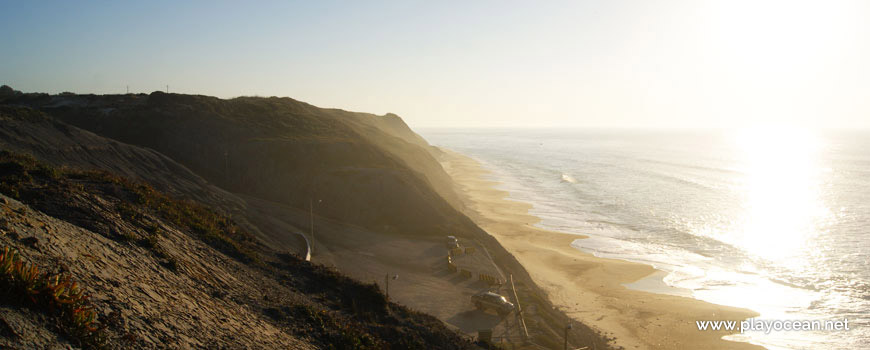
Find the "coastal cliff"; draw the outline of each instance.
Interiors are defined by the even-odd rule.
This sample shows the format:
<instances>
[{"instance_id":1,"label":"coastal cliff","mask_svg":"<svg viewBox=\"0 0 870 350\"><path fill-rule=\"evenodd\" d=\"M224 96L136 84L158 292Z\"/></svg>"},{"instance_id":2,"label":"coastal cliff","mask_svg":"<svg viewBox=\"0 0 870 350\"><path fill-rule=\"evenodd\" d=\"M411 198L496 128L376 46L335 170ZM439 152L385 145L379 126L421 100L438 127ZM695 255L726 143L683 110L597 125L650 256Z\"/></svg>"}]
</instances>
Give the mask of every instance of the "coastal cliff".
<instances>
[{"instance_id":1,"label":"coastal cliff","mask_svg":"<svg viewBox=\"0 0 870 350\"><path fill-rule=\"evenodd\" d=\"M320 108L288 98L261 98L243 97L226 100L204 96L168 94L156 92L149 95L23 95L12 102L37 108L64 122L114 140L155 150L183 165L206 180L228 191L252 196L300 208L308 206L311 200L320 202L318 213L323 216L374 229L421 235L433 235L462 229L470 224L458 219L454 209L445 198L455 199L449 178L429 153L428 144L413 132L395 115L381 116Z\"/></svg>"},{"instance_id":2,"label":"coastal cliff","mask_svg":"<svg viewBox=\"0 0 870 350\"><path fill-rule=\"evenodd\" d=\"M31 265L75 279L87 288L104 332L99 338L114 346L152 348L168 343L210 348L239 347L442 349L474 348L467 339L481 328L503 329L505 340L523 342L527 348L561 348L562 328L570 320L553 306L516 259L466 216L453 183L436 158L440 154L394 114L378 115L320 108L288 98L241 97L232 99L160 93L129 95L26 94L5 88L0 96L0 147L4 152L3 190L6 227L1 241ZM528 337L522 336L517 325L470 311L469 296L484 287L480 282L445 275L443 237L451 234L487 252L478 258L505 283L512 274L520 300L527 309ZM42 344L89 344L87 339L48 324L57 317L23 301L13 317L5 320L12 331L8 345L21 344L23 334L39 334ZM580 323L570 332L571 343L606 348L608 339ZM387 300L381 278L385 272L403 276ZM314 265L296 258L312 252ZM238 329L218 324L245 325L241 334L233 333ZM361 304L344 292L364 296ZM399 304L436 316L432 318ZM204 326L210 333L198 334Z\"/></svg>"}]
</instances>

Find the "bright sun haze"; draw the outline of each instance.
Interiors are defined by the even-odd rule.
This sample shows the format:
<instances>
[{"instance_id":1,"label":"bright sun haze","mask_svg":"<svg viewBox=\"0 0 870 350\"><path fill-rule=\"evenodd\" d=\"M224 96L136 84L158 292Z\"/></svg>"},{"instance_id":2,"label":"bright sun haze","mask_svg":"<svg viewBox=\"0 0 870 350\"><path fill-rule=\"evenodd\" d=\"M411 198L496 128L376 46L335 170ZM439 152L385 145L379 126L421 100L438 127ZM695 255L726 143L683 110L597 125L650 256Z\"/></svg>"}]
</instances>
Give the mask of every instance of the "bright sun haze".
<instances>
[{"instance_id":1,"label":"bright sun haze","mask_svg":"<svg viewBox=\"0 0 870 350\"><path fill-rule=\"evenodd\" d=\"M867 1L593 1L527 2L475 1L412 2L396 1L362 2L206 2L91 3L3 1L0 22L3 63L0 67L1 82L23 91L98 93L147 92L158 90L232 97L242 95L288 96L321 106L377 113L396 112L415 127L533 127L738 128L761 123L804 127L863 128L868 126L870 39Z\"/></svg>"},{"instance_id":2,"label":"bright sun haze","mask_svg":"<svg viewBox=\"0 0 870 350\"><path fill-rule=\"evenodd\" d=\"M106 347L152 348L164 343L187 347L471 349L496 341L502 348L807 350L865 349L870 342L870 64L870 0L305 0L155 0L121 1L0 0L0 304L0 348ZM749 319L765 325L848 322L854 329L743 329Z\"/></svg>"}]
</instances>

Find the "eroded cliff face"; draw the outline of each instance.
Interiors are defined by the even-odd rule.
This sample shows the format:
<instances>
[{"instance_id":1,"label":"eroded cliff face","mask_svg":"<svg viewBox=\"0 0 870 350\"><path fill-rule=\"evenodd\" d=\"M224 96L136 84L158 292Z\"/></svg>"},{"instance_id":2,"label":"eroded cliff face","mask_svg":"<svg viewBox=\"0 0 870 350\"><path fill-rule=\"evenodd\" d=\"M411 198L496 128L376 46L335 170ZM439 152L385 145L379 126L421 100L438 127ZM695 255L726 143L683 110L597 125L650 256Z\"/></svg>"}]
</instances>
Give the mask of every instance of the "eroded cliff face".
<instances>
[{"instance_id":1,"label":"eroded cliff face","mask_svg":"<svg viewBox=\"0 0 870 350\"><path fill-rule=\"evenodd\" d=\"M401 235L407 240L439 242L448 233L464 237L486 246L491 258L506 274L512 274L524 305L536 305L542 316L533 324L537 333L555 335L569 319L554 309L519 262L491 237L457 209L460 208L451 180L435 159L439 152L410 130L395 114L382 116L322 109L289 98L241 98L226 100L203 96L159 94L114 96L25 94L0 88L0 148L33 155L40 163L112 172L134 181L147 182L174 198L192 199L225 216L257 240L258 246L248 249L259 253L268 266L287 272L276 274L235 258L197 235L198 230L175 229L155 245L148 241L142 227L115 225L106 219L102 226L48 214L48 218L25 217L14 229L25 232L9 239L0 239L5 244L25 252L32 247L20 239L40 235L36 240L53 244L49 256L43 248L29 254L45 261L72 261L87 257L76 252L97 247L114 253L103 254L108 260L136 268L151 266L155 277L165 279L143 282L163 288L191 283L187 277L172 277L156 267L173 266L165 256L145 256L140 248L166 245L196 260L180 264L220 270L217 274L253 276L232 281L242 284L228 309L211 309L211 313L231 312L232 307L260 308L266 327L277 327L286 335L276 335L276 344L321 344L325 341L404 338L406 348L465 348L468 345L431 317L409 312L396 305L401 314L379 311L377 318L363 315L343 290L366 293L379 305L376 289L337 275L335 271L300 262L285 253L305 254L305 241L296 233L309 231L309 200L314 202L318 221L326 216L333 243L359 231L389 240ZM89 279L88 274L101 274L99 264L85 264L80 279L92 281L97 285L95 293L124 293L105 284L123 283L124 279ZM81 207L97 210L98 217L121 217L129 208L106 206L105 196L76 198L92 198L94 204ZM69 230L32 231L29 222L40 220L51 227L51 218L74 225ZM284 295L249 294L294 281ZM141 305L153 323L149 307L160 307L147 300L145 293L129 297ZM141 332L165 336L178 330L163 322L166 329L139 328ZM48 327L38 316L19 310L16 317ZM587 329L582 337L594 340L603 349L607 339ZM290 332L302 323L322 325L301 334ZM20 203L9 200L15 207L31 207L37 216L40 202ZM227 305L213 299L192 307L223 307ZM298 303L298 295L314 303L314 310ZM33 330L50 338L59 334L51 329ZM323 246L321 261L329 263L328 244ZM224 280L210 288L232 288ZM117 242L116 237L137 237L127 243ZM136 265L122 259L145 260L144 265ZM285 309L288 299L302 306ZM100 245L83 245L78 241L90 239ZM124 304L106 312L136 307ZM232 337L221 331L208 337ZM245 342L223 342L231 348ZM356 252L373 261L381 258ZM340 329L352 331L345 339Z\"/></svg>"},{"instance_id":2,"label":"eroded cliff face","mask_svg":"<svg viewBox=\"0 0 870 350\"><path fill-rule=\"evenodd\" d=\"M474 347L434 318L387 302L376 285L357 282L331 269L299 260L305 247L297 220L272 215L282 207L260 199L254 208L247 203L254 197L306 207L309 193L332 205L317 209L355 223L385 227L389 230L421 224L412 215L429 216L429 230L445 225L434 221L450 214L444 201L429 203L435 195L424 176L410 169L400 158L365 140L381 137L425 155L427 145L397 119L378 126L378 117L316 108L287 99L242 99L232 102L198 96L84 96L8 93L5 88L0 100L0 252L14 252L16 267L0 275L4 313L0 320L0 346L93 346L103 344L111 348L159 348L166 344L195 348L320 348L326 346L462 349ZM56 275L70 278L91 297L76 310L93 310L97 321L73 322L76 316L59 312L53 301L27 297L30 286L40 290ZM53 114L94 129L89 132L25 105L37 106ZM35 284L22 283L21 276L34 267L39 268ZM361 135L385 133L388 127L408 134ZM140 143L136 145L106 137L96 132ZM321 191L304 192L320 185ZM339 120L359 117L360 121Z\"/></svg>"},{"instance_id":3,"label":"eroded cliff face","mask_svg":"<svg viewBox=\"0 0 870 350\"><path fill-rule=\"evenodd\" d=\"M53 166L31 156L0 149L0 305L0 347L16 349L77 347L103 349L207 348L212 349L315 349L320 348L469 349L474 347L435 319L389 302L376 285L357 282L329 268L314 265L265 244L220 211L197 202L174 198L146 184L103 171ZM28 109L0 110L0 116L14 120Z\"/></svg>"},{"instance_id":4,"label":"eroded cliff face","mask_svg":"<svg viewBox=\"0 0 870 350\"><path fill-rule=\"evenodd\" d=\"M433 156L433 149L397 116L390 114L383 116L320 108L288 98L239 98L227 100L203 96L167 94L156 92L149 95L126 95L104 96L76 95L59 96L33 95L16 97L10 102L35 107L60 120L109 138L158 151L210 182L228 191L248 195L305 209L313 199L320 215L376 230L415 235L439 235L468 229L474 225L457 212L458 201L450 179Z\"/></svg>"},{"instance_id":5,"label":"eroded cliff face","mask_svg":"<svg viewBox=\"0 0 870 350\"><path fill-rule=\"evenodd\" d=\"M69 166L87 169L98 169L108 171L118 175L147 182L166 192L230 210L242 206L241 200L211 184L182 165L154 150L135 146L109 139L67 124L30 108L10 105L0 105L0 148L24 154L29 154L42 161L55 166Z\"/></svg>"},{"instance_id":6,"label":"eroded cliff face","mask_svg":"<svg viewBox=\"0 0 870 350\"><path fill-rule=\"evenodd\" d=\"M106 171L123 177L147 183L172 196L196 201L207 205L228 215L266 243L287 251L304 254L305 244L301 238L288 232L286 228L277 229L259 222L260 215L251 212L245 200L210 183L187 168L153 149L144 148L119 142L67 124L31 108L11 105L0 105L0 149L29 155L50 166ZM248 221L251 217L255 218L254 222Z\"/></svg>"}]
</instances>

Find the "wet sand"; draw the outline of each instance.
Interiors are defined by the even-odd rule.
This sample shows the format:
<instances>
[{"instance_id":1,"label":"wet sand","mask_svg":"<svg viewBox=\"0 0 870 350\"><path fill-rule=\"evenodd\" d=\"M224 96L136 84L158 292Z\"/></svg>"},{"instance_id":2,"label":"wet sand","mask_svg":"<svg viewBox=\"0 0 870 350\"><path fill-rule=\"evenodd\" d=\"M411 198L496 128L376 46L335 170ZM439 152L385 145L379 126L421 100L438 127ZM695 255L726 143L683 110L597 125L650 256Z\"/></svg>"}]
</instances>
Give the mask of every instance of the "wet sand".
<instances>
[{"instance_id":1,"label":"wet sand","mask_svg":"<svg viewBox=\"0 0 870 350\"><path fill-rule=\"evenodd\" d=\"M541 219L529 214L530 204L507 199L508 193L494 188L498 183L485 179L488 173L476 160L445 149L441 164L454 180L463 202L465 212L518 259L528 271L538 285L546 291L552 302L576 320L594 327L609 336L616 338L615 344L629 350L636 349L765 349L752 344L728 341L720 338L731 333L726 331L698 331L695 320L741 320L759 315L750 310L717 305L678 295L657 294L623 286L643 279L657 272L652 266L620 260L599 258L570 247L573 241L585 237L533 227Z\"/></svg>"}]
</instances>

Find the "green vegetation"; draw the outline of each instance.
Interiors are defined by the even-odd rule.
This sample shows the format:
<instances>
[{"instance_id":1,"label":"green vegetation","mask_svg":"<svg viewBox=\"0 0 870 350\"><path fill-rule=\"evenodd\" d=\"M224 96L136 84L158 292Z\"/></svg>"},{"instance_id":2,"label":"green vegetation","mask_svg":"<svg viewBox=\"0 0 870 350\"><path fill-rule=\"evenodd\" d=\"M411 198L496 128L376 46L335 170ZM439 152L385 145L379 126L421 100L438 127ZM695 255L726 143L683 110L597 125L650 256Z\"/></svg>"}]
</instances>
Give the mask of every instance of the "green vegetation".
<instances>
[{"instance_id":1,"label":"green vegetation","mask_svg":"<svg viewBox=\"0 0 870 350\"><path fill-rule=\"evenodd\" d=\"M297 320L299 324L308 325L307 328L296 330L301 334L320 340L329 349L357 349L361 350L372 349L382 349L386 345L382 339L378 339L370 334L357 323L348 322L334 313L305 304L299 304L284 310L289 312L285 315Z\"/></svg>"},{"instance_id":2,"label":"green vegetation","mask_svg":"<svg viewBox=\"0 0 870 350\"><path fill-rule=\"evenodd\" d=\"M471 229L473 223L463 217L443 198L451 198L458 204L450 179L430 152L435 152L396 115L382 116L320 108L288 98L261 98L243 97L225 100L206 96L171 94L156 92L149 95L110 95L46 96L34 94L10 98L6 106L0 105L0 114L24 115L35 112L10 110L13 105L24 105L39 109L60 121L124 143L152 149L183 165L197 175L222 189L300 208L306 208L312 196L325 202L317 212L322 216L379 231L383 230L403 234L439 236L444 232L453 232ZM60 123L54 128L62 131L64 124Z\"/></svg>"},{"instance_id":3,"label":"green vegetation","mask_svg":"<svg viewBox=\"0 0 870 350\"><path fill-rule=\"evenodd\" d=\"M138 229L146 242L143 247L158 249L155 236L160 230L154 219L158 219L184 232L191 233L204 242L233 258L245 263L261 261L255 250L256 240L228 218L193 201L174 199L156 190L149 185L133 181L105 172L52 167L41 163L27 155L16 154L0 150L0 192L23 202L52 216L66 220L119 241L132 241L136 239L129 230L118 228L117 218L109 215L104 211L95 211L94 206L88 204L96 194L115 203L115 211L124 222ZM156 256L169 259L165 253L155 250ZM164 265L177 266L177 262L170 260Z\"/></svg>"},{"instance_id":4,"label":"green vegetation","mask_svg":"<svg viewBox=\"0 0 870 350\"><path fill-rule=\"evenodd\" d=\"M59 328L80 346L91 349L101 349L105 341L105 336L97 321L97 314L89 301L88 296L69 275L42 273L37 265L24 262L16 250L4 247L0 257L0 294L5 302L25 305L44 312L58 319Z\"/></svg>"},{"instance_id":5,"label":"green vegetation","mask_svg":"<svg viewBox=\"0 0 870 350\"><path fill-rule=\"evenodd\" d=\"M161 265L171 271L179 271L181 266L165 249L177 238L171 234L177 231L188 235L235 259L244 272L260 276L266 285L285 287L268 289L269 298L248 298L231 289L214 291L213 297L222 298L233 292L234 300L259 311L278 327L324 349L471 349L474 345L433 317L389 302L376 284L361 283L325 266L312 264L291 255L280 255L256 242L254 238L230 219L195 202L174 199L149 186L103 172L49 167L28 156L0 150L0 191L48 215L68 222L155 256ZM86 297L68 276L51 276L39 273L38 268L21 263L13 252L3 256L4 276L0 288L25 305L37 305L47 312L56 312L64 321L64 332L84 346L94 348L105 342L135 342L136 334L116 334L113 328L102 329L97 326L96 316ZM111 314L103 324L113 324ZM48 298L58 292L56 300ZM34 294L34 299L23 297Z\"/></svg>"},{"instance_id":6,"label":"green vegetation","mask_svg":"<svg viewBox=\"0 0 870 350\"><path fill-rule=\"evenodd\" d=\"M274 264L278 272L289 272L285 279L292 283L291 287L309 295L317 295L317 303L301 303L295 306L278 308L265 312L274 319L294 324L293 330L299 335L308 337L328 349L426 349L430 348L445 349L463 349L472 348L471 343L445 327L442 322L429 315L414 311L405 306L389 302L376 284L361 283L331 268L306 262L294 256L284 254L280 261Z\"/></svg>"}]
</instances>

